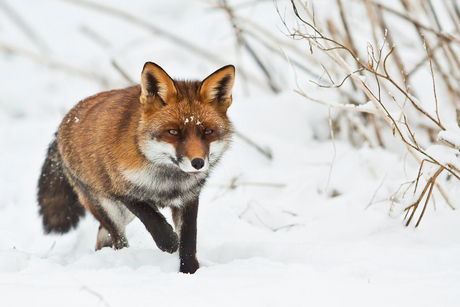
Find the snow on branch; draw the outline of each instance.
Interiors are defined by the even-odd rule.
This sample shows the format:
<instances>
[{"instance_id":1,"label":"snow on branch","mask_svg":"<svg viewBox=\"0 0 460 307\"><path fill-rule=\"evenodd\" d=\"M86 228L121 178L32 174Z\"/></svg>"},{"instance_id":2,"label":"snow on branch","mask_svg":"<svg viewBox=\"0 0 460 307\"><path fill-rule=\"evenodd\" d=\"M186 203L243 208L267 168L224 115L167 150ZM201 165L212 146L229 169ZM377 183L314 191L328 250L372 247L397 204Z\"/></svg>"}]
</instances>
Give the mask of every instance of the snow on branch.
<instances>
[{"instance_id":1,"label":"snow on branch","mask_svg":"<svg viewBox=\"0 0 460 307\"><path fill-rule=\"evenodd\" d=\"M380 135L387 133L392 133L419 165L419 174L409 187L414 187L415 198L406 208L407 226L411 223L420 204L424 203L415 226L420 224L435 187L448 205L454 209L440 175L444 173L460 181L460 164L458 160L460 145L460 129L457 122L451 124L449 117L455 110L460 99L458 88L460 72L460 56L456 51L460 44L457 34L448 33L443 30L435 9L431 5L429 10L416 10L417 5L422 6L422 1L413 1L410 6L407 0L400 0L407 12L403 13L370 0L364 0L369 17L368 22L372 31L374 42L368 43L365 51L358 47L355 38L361 34L349 26L348 14L341 0L337 0L337 7L342 20L320 18L304 3L291 0L292 8L299 25L290 28L284 20L291 37L296 40L306 40L310 47L310 53L317 58L331 80L332 85L316 84L320 87L338 90L343 98L351 103L341 103L310 97L298 86L296 92L311 101L345 111L357 111L363 119L372 117L372 120L360 120L355 116L348 116L348 123L370 145L374 143L368 126L374 126L376 139L381 147L385 146ZM408 74L409 61L397 44L398 32L402 30L393 24L388 27L387 19L392 15L402 19L419 34L419 41L412 44L411 56L422 57L421 61ZM424 96L422 101L417 93L426 92L427 82L415 82L411 74L415 74L421 66L425 66L429 72L433 94L431 98ZM343 84L351 85L353 89L353 97L366 97L351 101ZM430 26L416 20L422 19L415 14L422 11L428 14L422 17L434 23ZM451 14L452 24L459 24L460 16ZM426 178L423 189L419 191L418 187L423 174ZM428 135L432 141L428 144L421 136ZM443 101L438 101L438 92L441 88ZM445 101L446 96L451 98L451 103ZM386 125L376 125L383 121ZM334 78L340 81L334 82Z\"/></svg>"}]
</instances>

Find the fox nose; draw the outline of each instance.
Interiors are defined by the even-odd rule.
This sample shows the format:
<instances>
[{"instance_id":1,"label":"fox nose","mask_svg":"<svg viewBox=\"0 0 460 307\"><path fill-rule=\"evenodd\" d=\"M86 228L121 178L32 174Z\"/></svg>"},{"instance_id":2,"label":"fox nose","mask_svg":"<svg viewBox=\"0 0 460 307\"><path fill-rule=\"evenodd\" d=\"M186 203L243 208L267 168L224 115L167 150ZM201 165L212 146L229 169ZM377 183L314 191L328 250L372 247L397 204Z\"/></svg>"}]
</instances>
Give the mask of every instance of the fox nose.
<instances>
[{"instance_id":1,"label":"fox nose","mask_svg":"<svg viewBox=\"0 0 460 307\"><path fill-rule=\"evenodd\" d=\"M203 167L205 163L205 161L203 159L199 158L194 158L191 162L192 166L196 169L198 170L202 168L203 168Z\"/></svg>"}]
</instances>

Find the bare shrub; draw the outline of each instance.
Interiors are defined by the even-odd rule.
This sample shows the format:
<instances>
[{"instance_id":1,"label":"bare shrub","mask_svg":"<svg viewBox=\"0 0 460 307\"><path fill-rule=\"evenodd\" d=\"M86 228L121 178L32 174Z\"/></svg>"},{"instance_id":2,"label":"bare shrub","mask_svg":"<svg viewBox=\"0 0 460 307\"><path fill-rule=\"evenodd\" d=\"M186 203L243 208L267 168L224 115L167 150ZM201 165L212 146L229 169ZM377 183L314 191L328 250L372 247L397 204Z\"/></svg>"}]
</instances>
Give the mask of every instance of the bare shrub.
<instances>
[{"instance_id":1,"label":"bare shrub","mask_svg":"<svg viewBox=\"0 0 460 307\"><path fill-rule=\"evenodd\" d=\"M406 188L392 196L393 201L405 196L409 188L414 188L415 200L406 207L406 226L411 223L418 208L422 207L415 227L420 224L435 187L450 207L454 208L444 186L446 181L438 180L441 174L460 180L457 153L460 145L457 139L460 132L458 126L444 123L455 121L455 111L458 107L460 92L459 28L460 20L455 2L441 1L436 9L430 1L400 0L402 10L398 10L370 0L363 0L361 4L367 13L366 25L372 37L363 51L356 42L357 37L361 39L364 35L351 27L348 18L349 14L341 0L336 1L340 19L324 18L315 15L312 8L303 3L290 0L298 25L293 27L284 22L289 36L296 40L306 40L310 47L310 54L317 57L330 82L318 82L317 86L337 89L346 103L338 103L311 97L298 86L297 92L309 100L346 112L345 120L335 126L352 131L350 139L359 146L358 138L372 146L387 146L389 134L395 136L419 165L418 175ZM444 9L443 19L454 25L455 33L445 31L438 15L440 9ZM402 31L415 33L405 48L399 48ZM423 66L429 73L429 81L420 82L418 74ZM432 97L425 97L427 84L431 87ZM386 19L399 20L389 25ZM427 179L421 184L424 172ZM452 12L445 16L445 11Z\"/></svg>"}]
</instances>

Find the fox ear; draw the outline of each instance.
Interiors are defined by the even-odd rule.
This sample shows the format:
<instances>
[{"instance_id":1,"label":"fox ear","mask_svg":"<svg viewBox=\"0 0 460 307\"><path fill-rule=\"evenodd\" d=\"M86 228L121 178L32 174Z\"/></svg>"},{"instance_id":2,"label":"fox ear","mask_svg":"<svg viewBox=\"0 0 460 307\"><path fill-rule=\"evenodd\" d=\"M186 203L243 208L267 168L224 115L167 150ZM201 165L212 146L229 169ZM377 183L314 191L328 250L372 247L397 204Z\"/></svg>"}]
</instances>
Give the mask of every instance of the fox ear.
<instances>
[{"instance_id":1,"label":"fox ear","mask_svg":"<svg viewBox=\"0 0 460 307\"><path fill-rule=\"evenodd\" d=\"M141 77L141 93L140 100L142 104L145 108L149 108L153 106L161 107L166 105L168 102L177 92L174 82L171 78L161 67L156 64L151 62L147 62L144 66Z\"/></svg>"},{"instance_id":2,"label":"fox ear","mask_svg":"<svg viewBox=\"0 0 460 307\"><path fill-rule=\"evenodd\" d=\"M217 102L218 106L225 112L230 106L232 102L232 90L234 82L235 76L235 67L232 65L228 65L221 68L210 75L205 79L202 82L200 90L200 93L203 99L207 102Z\"/></svg>"}]
</instances>

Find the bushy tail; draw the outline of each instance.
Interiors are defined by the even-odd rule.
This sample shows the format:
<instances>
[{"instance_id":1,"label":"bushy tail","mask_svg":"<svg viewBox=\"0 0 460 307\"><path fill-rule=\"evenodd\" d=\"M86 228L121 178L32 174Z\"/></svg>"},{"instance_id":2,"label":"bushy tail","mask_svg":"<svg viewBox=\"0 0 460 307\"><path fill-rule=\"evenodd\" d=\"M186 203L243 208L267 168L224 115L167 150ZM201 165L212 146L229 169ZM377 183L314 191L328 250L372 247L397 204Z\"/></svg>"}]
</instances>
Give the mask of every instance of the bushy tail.
<instances>
[{"instance_id":1,"label":"bushy tail","mask_svg":"<svg viewBox=\"0 0 460 307\"><path fill-rule=\"evenodd\" d=\"M42 169L38 184L38 201L40 208L40 213L43 217L43 224L45 233L65 233L77 226L79 219L85 215L85 210L79 201L78 197L63 171L61 156L58 150L57 142L55 139L50 145L48 151L47 156Z\"/></svg>"}]
</instances>

